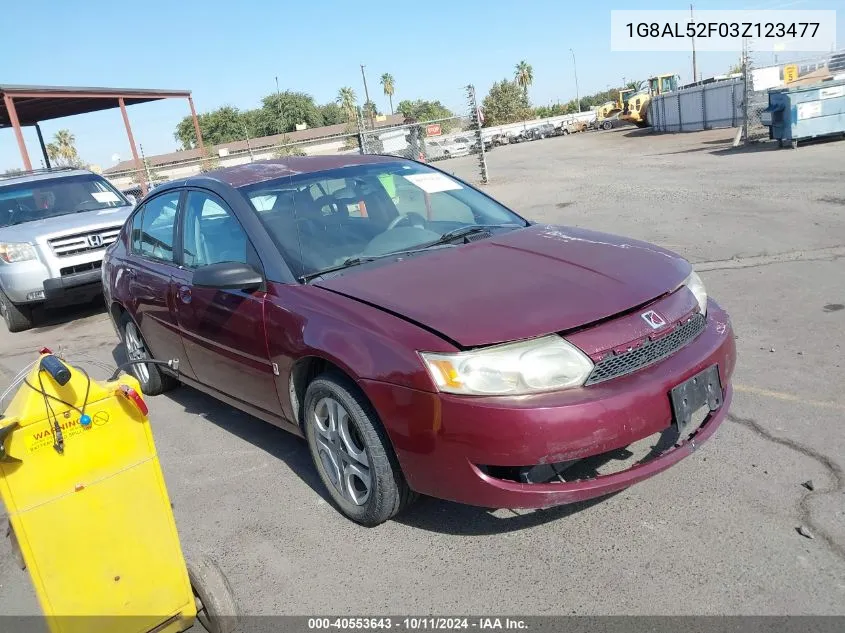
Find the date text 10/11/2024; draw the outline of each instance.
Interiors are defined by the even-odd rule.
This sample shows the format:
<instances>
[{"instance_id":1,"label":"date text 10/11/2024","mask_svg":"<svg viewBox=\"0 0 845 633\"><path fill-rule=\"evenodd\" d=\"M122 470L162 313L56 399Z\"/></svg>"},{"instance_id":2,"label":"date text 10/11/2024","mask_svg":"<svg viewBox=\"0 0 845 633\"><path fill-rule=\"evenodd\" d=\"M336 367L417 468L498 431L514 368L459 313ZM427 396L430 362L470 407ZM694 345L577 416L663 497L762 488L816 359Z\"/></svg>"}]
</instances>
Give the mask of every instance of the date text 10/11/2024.
<instances>
[{"instance_id":1,"label":"date text 10/11/2024","mask_svg":"<svg viewBox=\"0 0 845 633\"><path fill-rule=\"evenodd\" d=\"M630 22L625 25L629 37L652 38L776 38L794 38L815 37L820 25L820 22L799 22L795 23L771 22L701 22L677 23L668 22L662 23L654 22L648 23L644 22L636 23Z\"/></svg>"},{"instance_id":2,"label":"date text 10/11/2024","mask_svg":"<svg viewBox=\"0 0 845 633\"><path fill-rule=\"evenodd\" d=\"M308 618L307 626L308 630L350 630L365 631L388 630L392 629L409 631L422 630L485 630L492 631L515 630L524 630L529 627L525 620L506 617L444 617L422 616L420 617L369 617L365 618L347 617L324 617Z\"/></svg>"}]
</instances>

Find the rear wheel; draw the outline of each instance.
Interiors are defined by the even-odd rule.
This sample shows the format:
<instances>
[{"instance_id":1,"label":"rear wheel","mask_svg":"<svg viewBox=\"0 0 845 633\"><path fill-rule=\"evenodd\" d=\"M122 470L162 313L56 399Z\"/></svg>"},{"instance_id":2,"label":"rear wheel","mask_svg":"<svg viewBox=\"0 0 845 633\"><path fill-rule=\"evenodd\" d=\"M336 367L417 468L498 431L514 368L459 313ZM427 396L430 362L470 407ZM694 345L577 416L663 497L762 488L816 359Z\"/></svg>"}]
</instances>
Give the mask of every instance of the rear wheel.
<instances>
[{"instance_id":1,"label":"rear wheel","mask_svg":"<svg viewBox=\"0 0 845 633\"><path fill-rule=\"evenodd\" d=\"M152 396L161 394L177 386L178 382L175 378L162 372L156 364L135 363L128 368L139 382L143 393ZM127 360L131 361L151 359L153 358L137 325L128 313L123 313L120 322L120 329Z\"/></svg>"},{"instance_id":2,"label":"rear wheel","mask_svg":"<svg viewBox=\"0 0 845 633\"><path fill-rule=\"evenodd\" d=\"M320 376L309 385L305 397L305 432L312 458L322 481L338 509L351 520L366 526L375 526L391 518L415 500L417 496L408 486L384 429L368 401L351 381L339 373L330 372Z\"/></svg>"},{"instance_id":3,"label":"rear wheel","mask_svg":"<svg viewBox=\"0 0 845 633\"><path fill-rule=\"evenodd\" d=\"M197 619L208 633L231 633L235 631L238 623L237 608L230 585L224 575L213 561L205 556L187 559L187 568L197 610Z\"/></svg>"},{"instance_id":4,"label":"rear wheel","mask_svg":"<svg viewBox=\"0 0 845 633\"><path fill-rule=\"evenodd\" d=\"M33 328L32 308L27 305L20 305L14 304L2 290L0 290L0 312L1 310L8 330L13 333L24 331Z\"/></svg>"}]
</instances>

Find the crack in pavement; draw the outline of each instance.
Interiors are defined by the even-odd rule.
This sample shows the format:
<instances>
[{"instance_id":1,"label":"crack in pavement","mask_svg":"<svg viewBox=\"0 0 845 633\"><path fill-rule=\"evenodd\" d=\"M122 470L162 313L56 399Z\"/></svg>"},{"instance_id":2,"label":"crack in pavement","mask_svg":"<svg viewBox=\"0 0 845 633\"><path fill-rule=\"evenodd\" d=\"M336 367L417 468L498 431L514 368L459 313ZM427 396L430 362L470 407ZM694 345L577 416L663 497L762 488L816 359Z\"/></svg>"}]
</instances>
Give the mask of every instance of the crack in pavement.
<instances>
[{"instance_id":1,"label":"crack in pavement","mask_svg":"<svg viewBox=\"0 0 845 633\"><path fill-rule=\"evenodd\" d=\"M744 257L738 257L726 260L713 260L692 263L697 271L710 271L751 268L766 266L774 264L804 261L835 260L845 256L845 246L835 246L820 249L791 251L772 255L759 255Z\"/></svg>"},{"instance_id":2,"label":"crack in pavement","mask_svg":"<svg viewBox=\"0 0 845 633\"><path fill-rule=\"evenodd\" d=\"M821 496L845 491L845 474L840 466L833 460L814 449L787 438L776 436L771 433L756 421L750 418L743 418L733 414L728 414L727 419L747 428L764 439L791 449L819 463L828 471L835 483L834 488L824 489L816 488L815 490L806 492L799 503L799 522L809 526L814 533L819 535L828 546L840 559L845 560L845 546L839 543L818 524L814 522L809 504L810 499L817 495Z\"/></svg>"}]
</instances>

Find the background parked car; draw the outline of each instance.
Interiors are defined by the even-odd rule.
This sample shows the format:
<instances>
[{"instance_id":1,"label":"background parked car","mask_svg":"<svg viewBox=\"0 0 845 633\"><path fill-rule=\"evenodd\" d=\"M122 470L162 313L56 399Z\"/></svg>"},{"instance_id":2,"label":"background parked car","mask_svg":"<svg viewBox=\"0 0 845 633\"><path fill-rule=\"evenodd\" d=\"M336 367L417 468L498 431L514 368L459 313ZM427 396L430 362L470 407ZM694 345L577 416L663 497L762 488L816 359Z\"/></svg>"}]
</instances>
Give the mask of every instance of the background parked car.
<instances>
[{"instance_id":1,"label":"background parked car","mask_svg":"<svg viewBox=\"0 0 845 633\"><path fill-rule=\"evenodd\" d=\"M559 126L560 134L567 135L573 133L581 132L585 131L589 129L589 124L584 121L565 121Z\"/></svg>"},{"instance_id":2,"label":"background parked car","mask_svg":"<svg viewBox=\"0 0 845 633\"><path fill-rule=\"evenodd\" d=\"M100 269L105 248L115 240L133 204L104 178L87 170L73 169L42 169L0 177L0 310L10 333L32 328L32 312L34 307L43 304L49 307L90 301L102 292Z\"/></svg>"},{"instance_id":3,"label":"background parked car","mask_svg":"<svg viewBox=\"0 0 845 633\"><path fill-rule=\"evenodd\" d=\"M529 129L527 137L531 140L538 140L554 136L556 131L554 125L550 123L545 123Z\"/></svg>"}]
</instances>

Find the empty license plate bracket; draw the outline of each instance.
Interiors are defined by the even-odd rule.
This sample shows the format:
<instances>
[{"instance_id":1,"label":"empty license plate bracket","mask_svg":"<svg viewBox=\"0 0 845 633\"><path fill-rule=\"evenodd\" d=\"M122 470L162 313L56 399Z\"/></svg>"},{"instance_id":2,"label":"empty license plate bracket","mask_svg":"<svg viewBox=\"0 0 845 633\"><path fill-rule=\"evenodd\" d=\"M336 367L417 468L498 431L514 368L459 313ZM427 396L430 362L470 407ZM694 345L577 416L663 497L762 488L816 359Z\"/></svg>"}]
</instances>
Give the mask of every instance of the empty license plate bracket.
<instances>
[{"instance_id":1,"label":"empty license plate bracket","mask_svg":"<svg viewBox=\"0 0 845 633\"><path fill-rule=\"evenodd\" d=\"M710 412L718 410L721 406L723 401L722 388L719 375L718 365L712 365L673 388L670 393L670 397L673 414L673 422L677 426L680 440L684 439L687 433L691 431L690 427L694 413L704 406L708 406Z\"/></svg>"}]
</instances>

